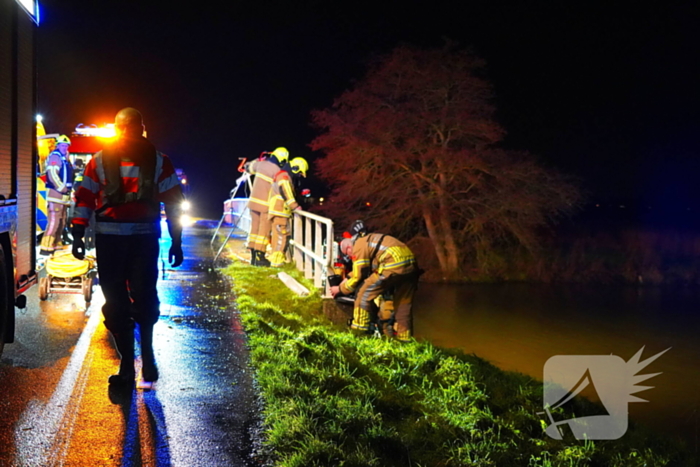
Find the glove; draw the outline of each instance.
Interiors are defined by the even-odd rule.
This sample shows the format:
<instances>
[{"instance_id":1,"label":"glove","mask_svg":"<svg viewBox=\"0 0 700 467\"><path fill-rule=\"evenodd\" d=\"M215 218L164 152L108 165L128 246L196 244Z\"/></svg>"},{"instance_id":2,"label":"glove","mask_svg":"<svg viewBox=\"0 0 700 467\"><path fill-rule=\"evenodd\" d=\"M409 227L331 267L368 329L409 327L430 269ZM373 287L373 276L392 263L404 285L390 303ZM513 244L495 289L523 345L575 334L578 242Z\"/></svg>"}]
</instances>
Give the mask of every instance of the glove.
<instances>
[{"instance_id":1,"label":"glove","mask_svg":"<svg viewBox=\"0 0 700 467\"><path fill-rule=\"evenodd\" d=\"M83 239L85 232L85 226L81 225L74 225L72 229L72 235L73 239L72 248L72 254L76 259L83 260L85 256L85 244Z\"/></svg>"},{"instance_id":2,"label":"glove","mask_svg":"<svg viewBox=\"0 0 700 467\"><path fill-rule=\"evenodd\" d=\"M171 267L177 267L181 265L183 261L184 257L182 248L180 243L173 242L169 250L169 262L171 263Z\"/></svg>"}]
</instances>

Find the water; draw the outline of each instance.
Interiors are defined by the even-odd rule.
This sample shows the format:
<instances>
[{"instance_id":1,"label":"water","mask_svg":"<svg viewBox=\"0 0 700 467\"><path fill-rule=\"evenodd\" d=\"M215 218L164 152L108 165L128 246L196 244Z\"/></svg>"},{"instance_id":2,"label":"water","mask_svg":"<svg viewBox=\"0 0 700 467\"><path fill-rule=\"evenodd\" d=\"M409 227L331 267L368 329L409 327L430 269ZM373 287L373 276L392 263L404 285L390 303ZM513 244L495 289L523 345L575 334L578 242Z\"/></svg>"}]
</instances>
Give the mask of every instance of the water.
<instances>
[{"instance_id":1,"label":"water","mask_svg":"<svg viewBox=\"0 0 700 467\"><path fill-rule=\"evenodd\" d=\"M458 348L486 359L502 369L522 372L542 381L544 365L549 358L556 355L616 355L627 361L643 346L642 360L671 347L665 354L645 368L640 374L663 373L641 384L655 387L635 395L650 402L629 404L630 418L687 441L696 450L700 444L700 317L700 290L626 287L616 286L556 286L521 284L470 285L443 285L421 284L414 305L414 326L417 338L425 338L440 346Z\"/></svg>"}]
</instances>

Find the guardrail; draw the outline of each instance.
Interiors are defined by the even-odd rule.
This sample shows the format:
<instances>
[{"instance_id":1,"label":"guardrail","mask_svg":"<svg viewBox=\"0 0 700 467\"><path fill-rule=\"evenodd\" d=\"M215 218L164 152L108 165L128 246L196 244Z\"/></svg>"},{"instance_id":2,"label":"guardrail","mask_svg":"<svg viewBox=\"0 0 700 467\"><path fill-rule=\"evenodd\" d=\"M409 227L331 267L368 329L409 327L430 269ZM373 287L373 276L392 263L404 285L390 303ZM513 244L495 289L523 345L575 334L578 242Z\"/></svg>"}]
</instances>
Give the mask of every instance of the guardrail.
<instances>
[{"instance_id":1,"label":"guardrail","mask_svg":"<svg viewBox=\"0 0 700 467\"><path fill-rule=\"evenodd\" d=\"M329 296L329 287L326 280L329 274L333 274L333 259L337 257L337 244L335 240L333 223L331 219L305 211L296 210L293 217L293 237L291 242L293 249L293 259L298 270L304 273L307 279L313 279L315 287L323 290L323 297Z\"/></svg>"},{"instance_id":2,"label":"guardrail","mask_svg":"<svg viewBox=\"0 0 700 467\"><path fill-rule=\"evenodd\" d=\"M224 202L224 222L248 233L250 232L251 222L250 212L247 208L248 198L232 198Z\"/></svg>"},{"instance_id":3,"label":"guardrail","mask_svg":"<svg viewBox=\"0 0 700 467\"><path fill-rule=\"evenodd\" d=\"M292 258L298 270L304 273L305 277L313 280L315 287L321 289L324 297L330 296L327 280L328 275L333 274L333 260L338 257L338 246L335 240L333 223L331 219L311 213L307 211L298 210L293 212L292 227ZM234 230L236 228L248 233L250 232L251 220L249 211L246 207L249 198L231 198L224 203L224 213L211 240L212 247L223 224L231 225L228 236L222 244L216 256L218 257Z\"/></svg>"}]
</instances>

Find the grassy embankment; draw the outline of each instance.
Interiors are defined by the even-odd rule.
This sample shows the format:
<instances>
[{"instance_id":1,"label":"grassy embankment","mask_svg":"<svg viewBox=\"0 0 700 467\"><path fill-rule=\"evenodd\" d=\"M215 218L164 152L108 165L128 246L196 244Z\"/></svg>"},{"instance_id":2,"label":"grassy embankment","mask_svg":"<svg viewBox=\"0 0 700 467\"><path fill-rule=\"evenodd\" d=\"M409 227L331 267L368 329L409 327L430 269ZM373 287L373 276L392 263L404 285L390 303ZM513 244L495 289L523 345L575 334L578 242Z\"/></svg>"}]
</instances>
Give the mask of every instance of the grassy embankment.
<instances>
[{"instance_id":1,"label":"grassy embankment","mask_svg":"<svg viewBox=\"0 0 700 467\"><path fill-rule=\"evenodd\" d=\"M546 423L535 414L541 411L542 385L528 376L502 371L478 357L436 347L426 342L400 343L377 338L355 336L344 329L334 326L322 313L321 297L317 293L305 298L296 297L266 268L255 268L236 261L224 270L232 279L264 403L267 444L273 454L275 466L529 466L640 466L693 465L669 443L644 433L640 427L632 427L622 439L613 441L552 440L544 432ZM587 412L587 401L577 401L574 409L580 417ZM312 290L312 286L292 270L287 271Z\"/></svg>"}]
</instances>

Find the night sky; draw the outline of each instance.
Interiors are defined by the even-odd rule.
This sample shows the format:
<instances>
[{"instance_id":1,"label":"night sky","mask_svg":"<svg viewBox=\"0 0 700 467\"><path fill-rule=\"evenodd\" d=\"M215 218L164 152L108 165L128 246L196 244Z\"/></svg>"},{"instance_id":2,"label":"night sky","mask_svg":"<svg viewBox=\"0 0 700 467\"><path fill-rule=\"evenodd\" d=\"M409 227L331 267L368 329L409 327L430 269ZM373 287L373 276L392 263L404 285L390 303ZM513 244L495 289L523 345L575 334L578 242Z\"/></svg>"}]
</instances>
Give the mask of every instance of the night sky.
<instances>
[{"instance_id":1,"label":"night sky","mask_svg":"<svg viewBox=\"0 0 700 467\"><path fill-rule=\"evenodd\" d=\"M440 47L446 37L472 47L487 63L488 78L494 87L499 120L508 133L504 146L533 152L546 164L581 178L592 202L639 201L656 207L683 206L700 208L699 106L700 102L699 14L692 2L625 2L611 8L611 2L499 1L269 2L189 2L184 7L177 2L44 0L38 37L39 107L48 132L70 133L78 123L110 123L118 109L129 105L142 110L150 139L188 173L202 214L219 217L220 207L234 183L239 157L255 157L262 151L285 145L293 156L316 157L307 146L317 133L309 125L311 109L325 108L366 71L366 60L401 43ZM319 194L323 187L311 181L312 188Z\"/></svg>"}]
</instances>

